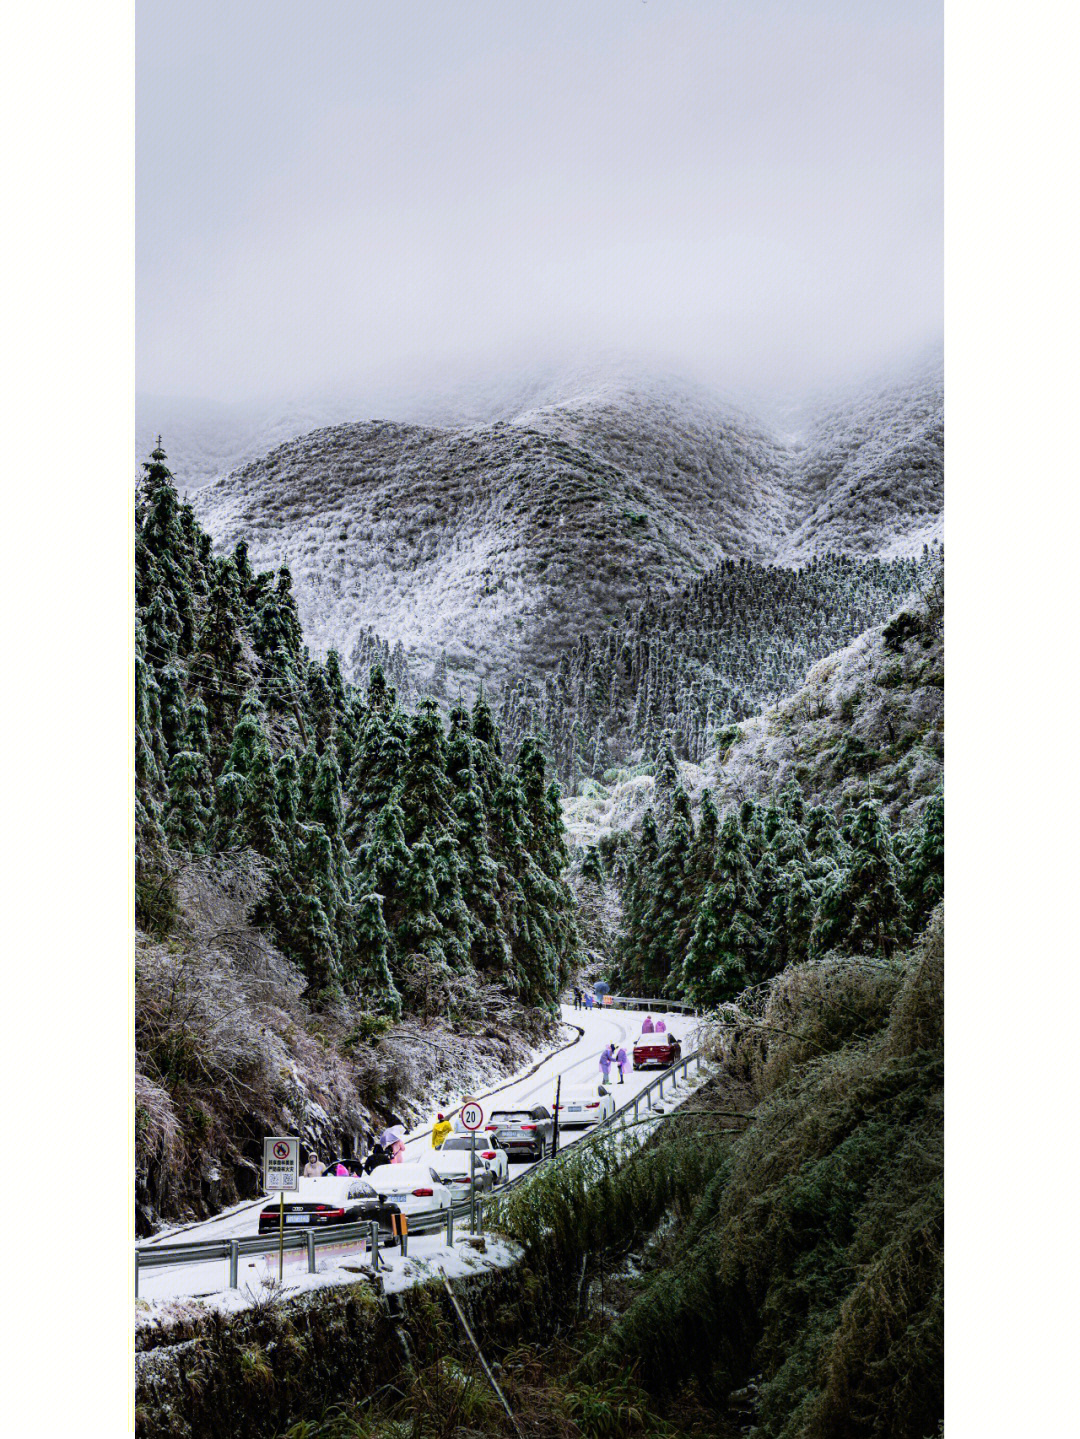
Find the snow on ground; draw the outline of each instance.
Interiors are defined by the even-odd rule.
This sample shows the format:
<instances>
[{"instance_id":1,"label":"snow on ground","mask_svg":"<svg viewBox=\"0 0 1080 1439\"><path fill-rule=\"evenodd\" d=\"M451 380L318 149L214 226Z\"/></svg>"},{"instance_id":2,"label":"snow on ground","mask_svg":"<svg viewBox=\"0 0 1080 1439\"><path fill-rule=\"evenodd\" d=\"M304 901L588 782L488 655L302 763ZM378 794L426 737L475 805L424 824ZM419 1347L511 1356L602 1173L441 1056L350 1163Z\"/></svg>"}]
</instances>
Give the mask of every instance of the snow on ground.
<instances>
[{"instance_id":1,"label":"snow on ground","mask_svg":"<svg viewBox=\"0 0 1080 1439\"><path fill-rule=\"evenodd\" d=\"M585 1030L584 1036L570 1047L549 1054L523 1073L491 1092L494 1103L478 1094L486 1113L493 1109L540 1103L552 1107L558 1075L567 1086L600 1079L598 1055L612 1040L628 1048L640 1030L642 1013L613 1007L578 1011L563 1005L564 1020ZM197 1295L211 1308L231 1311L258 1303L277 1288L278 1255L272 1254L241 1256L238 1290L228 1290L228 1260L218 1259L141 1271L139 1282L139 1324L160 1322ZM388 1291L425 1280L448 1263L447 1274L473 1272L487 1265L514 1263L515 1251L502 1241L485 1238L486 1253L480 1254L469 1242L466 1220L457 1220L455 1246L448 1249L443 1231L409 1235L408 1256L404 1261L396 1250L380 1251ZM326 1285L352 1283L371 1265L365 1242L359 1240L317 1248L318 1273L308 1275L306 1251L292 1251L285 1256L284 1292L291 1294ZM184 1241L231 1238L258 1234L258 1213L266 1201L262 1198L185 1230ZM630 1067L623 1086L613 1077L612 1088L619 1106L656 1080L657 1070L635 1073ZM419 1158L430 1143L430 1126L421 1127L406 1137L408 1158ZM669 1026L683 1042L684 1053L691 1051L694 1021L669 1015ZM680 1084L665 1110L697 1086L697 1075ZM592 1130L561 1131L562 1147L578 1141ZM653 1125L641 1125L630 1133L643 1141ZM531 1166L510 1163L511 1178Z\"/></svg>"}]
</instances>

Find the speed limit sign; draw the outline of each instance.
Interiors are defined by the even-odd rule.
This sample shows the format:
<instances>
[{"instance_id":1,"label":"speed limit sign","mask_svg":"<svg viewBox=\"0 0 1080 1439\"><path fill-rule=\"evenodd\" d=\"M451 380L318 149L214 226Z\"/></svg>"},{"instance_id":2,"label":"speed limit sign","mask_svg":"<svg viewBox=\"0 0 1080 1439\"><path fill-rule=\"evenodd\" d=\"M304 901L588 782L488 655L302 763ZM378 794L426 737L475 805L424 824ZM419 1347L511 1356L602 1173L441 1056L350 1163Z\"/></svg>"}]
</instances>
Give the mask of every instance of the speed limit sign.
<instances>
[{"instance_id":1,"label":"speed limit sign","mask_svg":"<svg viewBox=\"0 0 1080 1439\"><path fill-rule=\"evenodd\" d=\"M467 1131L477 1131L483 1123L484 1117L483 1109L478 1101L468 1097L462 1103L460 1113L461 1122Z\"/></svg>"}]
</instances>

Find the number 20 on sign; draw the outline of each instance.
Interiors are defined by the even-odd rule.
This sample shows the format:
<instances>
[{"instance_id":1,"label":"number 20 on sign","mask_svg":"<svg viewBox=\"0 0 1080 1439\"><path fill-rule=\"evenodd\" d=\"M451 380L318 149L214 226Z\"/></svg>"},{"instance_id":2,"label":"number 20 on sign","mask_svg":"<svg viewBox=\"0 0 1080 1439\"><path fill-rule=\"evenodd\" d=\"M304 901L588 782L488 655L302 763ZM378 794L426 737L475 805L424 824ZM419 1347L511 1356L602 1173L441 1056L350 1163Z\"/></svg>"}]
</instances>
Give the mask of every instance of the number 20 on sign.
<instances>
[{"instance_id":1,"label":"number 20 on sign","mask_svg":"<svg viewBox=\"0 0 1080 1439\"><path fill-rule=\"evenodd\" d=\"M469 1098L462 1102L460 1113L461 1121L466 1130L475 1131L483 1124L484 1114L481 1105L474 1099Z\"/></svg>"}]
</instances>

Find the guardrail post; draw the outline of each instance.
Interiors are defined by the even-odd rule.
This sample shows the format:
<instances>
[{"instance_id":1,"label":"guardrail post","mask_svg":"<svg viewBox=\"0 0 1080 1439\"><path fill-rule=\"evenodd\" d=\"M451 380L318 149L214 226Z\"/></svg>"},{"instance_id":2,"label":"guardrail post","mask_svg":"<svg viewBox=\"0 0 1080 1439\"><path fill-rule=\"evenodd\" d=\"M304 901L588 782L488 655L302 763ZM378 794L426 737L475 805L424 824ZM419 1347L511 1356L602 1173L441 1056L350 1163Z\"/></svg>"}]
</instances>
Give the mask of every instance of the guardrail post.
<instances>
[{"instance_id":1,"label":"guardrail post","mask_svg":"<svg viewBox=\"0 0 1080 1439\"><path fill-rule=\"evenodd\" d=\"M238 1288L239 1242L236 1238L229 1241L229 1287L233 1289Z\"/></svg>"},{"instance_id":2,"label":"guardrail post","mask_svg":"<svg viewBox=\"0 0 1080 1439\"><path fill-rule=\"evenodd\" d=\"M139 1274L140 1252L137 1247L135 1250L135 1272L134 1276L135 1282L135 1297L138 1298L139 1292Z\"/></svg>"},{"instance_id":3,"label":"guardrail post","mask_svg":"<svg viewBox=\"0 0 1080 1439\"><path fill-rule=\"evenodd\" d=\"M377 1220L369 1222L369 1232L371 1245L372 1257L371 1265L373 1272L377 1273L380 1268L381 1259L379 1245L379 1228Z\"/></svg>"},{"instance_id":4,"label":"guardrail post","mask_svg":"<svg viewBox=\"0 0 1080 1439\"><path fill-rule=\"evenodd\" d=\"M317 1273L315 1239L315 1233L313 1229L308 1229L306 1235L308 1266L308 1272L312 1274Z\"/></svg>"},{"instance_id":5,"label":"guardrail post","mask_svg":"<svg viewBox=\"0 0 1080 1439\"><path fill-rule=\"evenodd\" d=\"M400 1251L402 1258L407 1258L408 1232L408 1223L406 1215L403 1213L398 1216L399 1223L400 1247Z\"/></svg>"},{"instance_id":6,"label":"guardrail post","mask_svg":"<svg viewBox=\"0 0 1080 1439\"><path fill-rule=\"evenodd\" d=\"M659 1097L662 1103L663 1099L663 1089L664 1077L662 1073L659 1080Z\"/></svg>"},{"instance_id":7,"label":"guardrail post","mask_svg":"<svg viewBox=\"0 0 1080 1439\"><path fill-rule=\"evenodd\" d=\"M452 1205L447 1207L446 1216L446 1243L448 1247L453 1247L454 1239L453 1211Z\"/></svg>"},{"instance_id":8,"label":"guardrail post","mask_svg":"<svg viewBox=\"0 0 1080 1439\"><path fill-rule=\"evenodd\" d=\"M483 1214L484 1200L479 1194L476 1198L476 1228L475 1232L483 1234Z\"/></svg>"}]
</instances>

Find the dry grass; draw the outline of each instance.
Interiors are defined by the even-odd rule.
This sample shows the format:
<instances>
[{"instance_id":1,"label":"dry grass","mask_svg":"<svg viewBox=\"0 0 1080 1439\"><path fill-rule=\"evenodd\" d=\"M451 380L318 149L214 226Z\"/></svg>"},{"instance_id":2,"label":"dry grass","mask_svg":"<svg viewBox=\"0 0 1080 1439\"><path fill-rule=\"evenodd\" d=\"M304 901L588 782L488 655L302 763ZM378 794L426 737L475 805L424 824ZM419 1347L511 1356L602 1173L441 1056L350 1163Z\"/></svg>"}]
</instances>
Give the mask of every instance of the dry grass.
<instances>
[{"instance_id":1,"label":"dry grass","mask_svg":"<svg viewBox=\"0 0 1080 1439\"><path fill-rule=\"evenodd\" d=\"M428 999L438 1017L410 1018L388 1029L350 1002L315 1013L303 998L303 981L247 916L263 891L262 863L250 852L207 858L180 867L175 880L180 914L167 941L138 934L136 954L136 1045L140 1084L136 1136L138 1226L148 1233L160 1218L203 1214L256 1193L263 1135L285 1129L321 1153L354 1152L362 1139L394 1118L412 1124L426 1116L430 1102L451 1099L485 1076L495 1079L525 1062L530 1046L552 1029L546 1014L515 1008L503 992L471 975L449 976Z\"/></svg>"}]
</instances>

